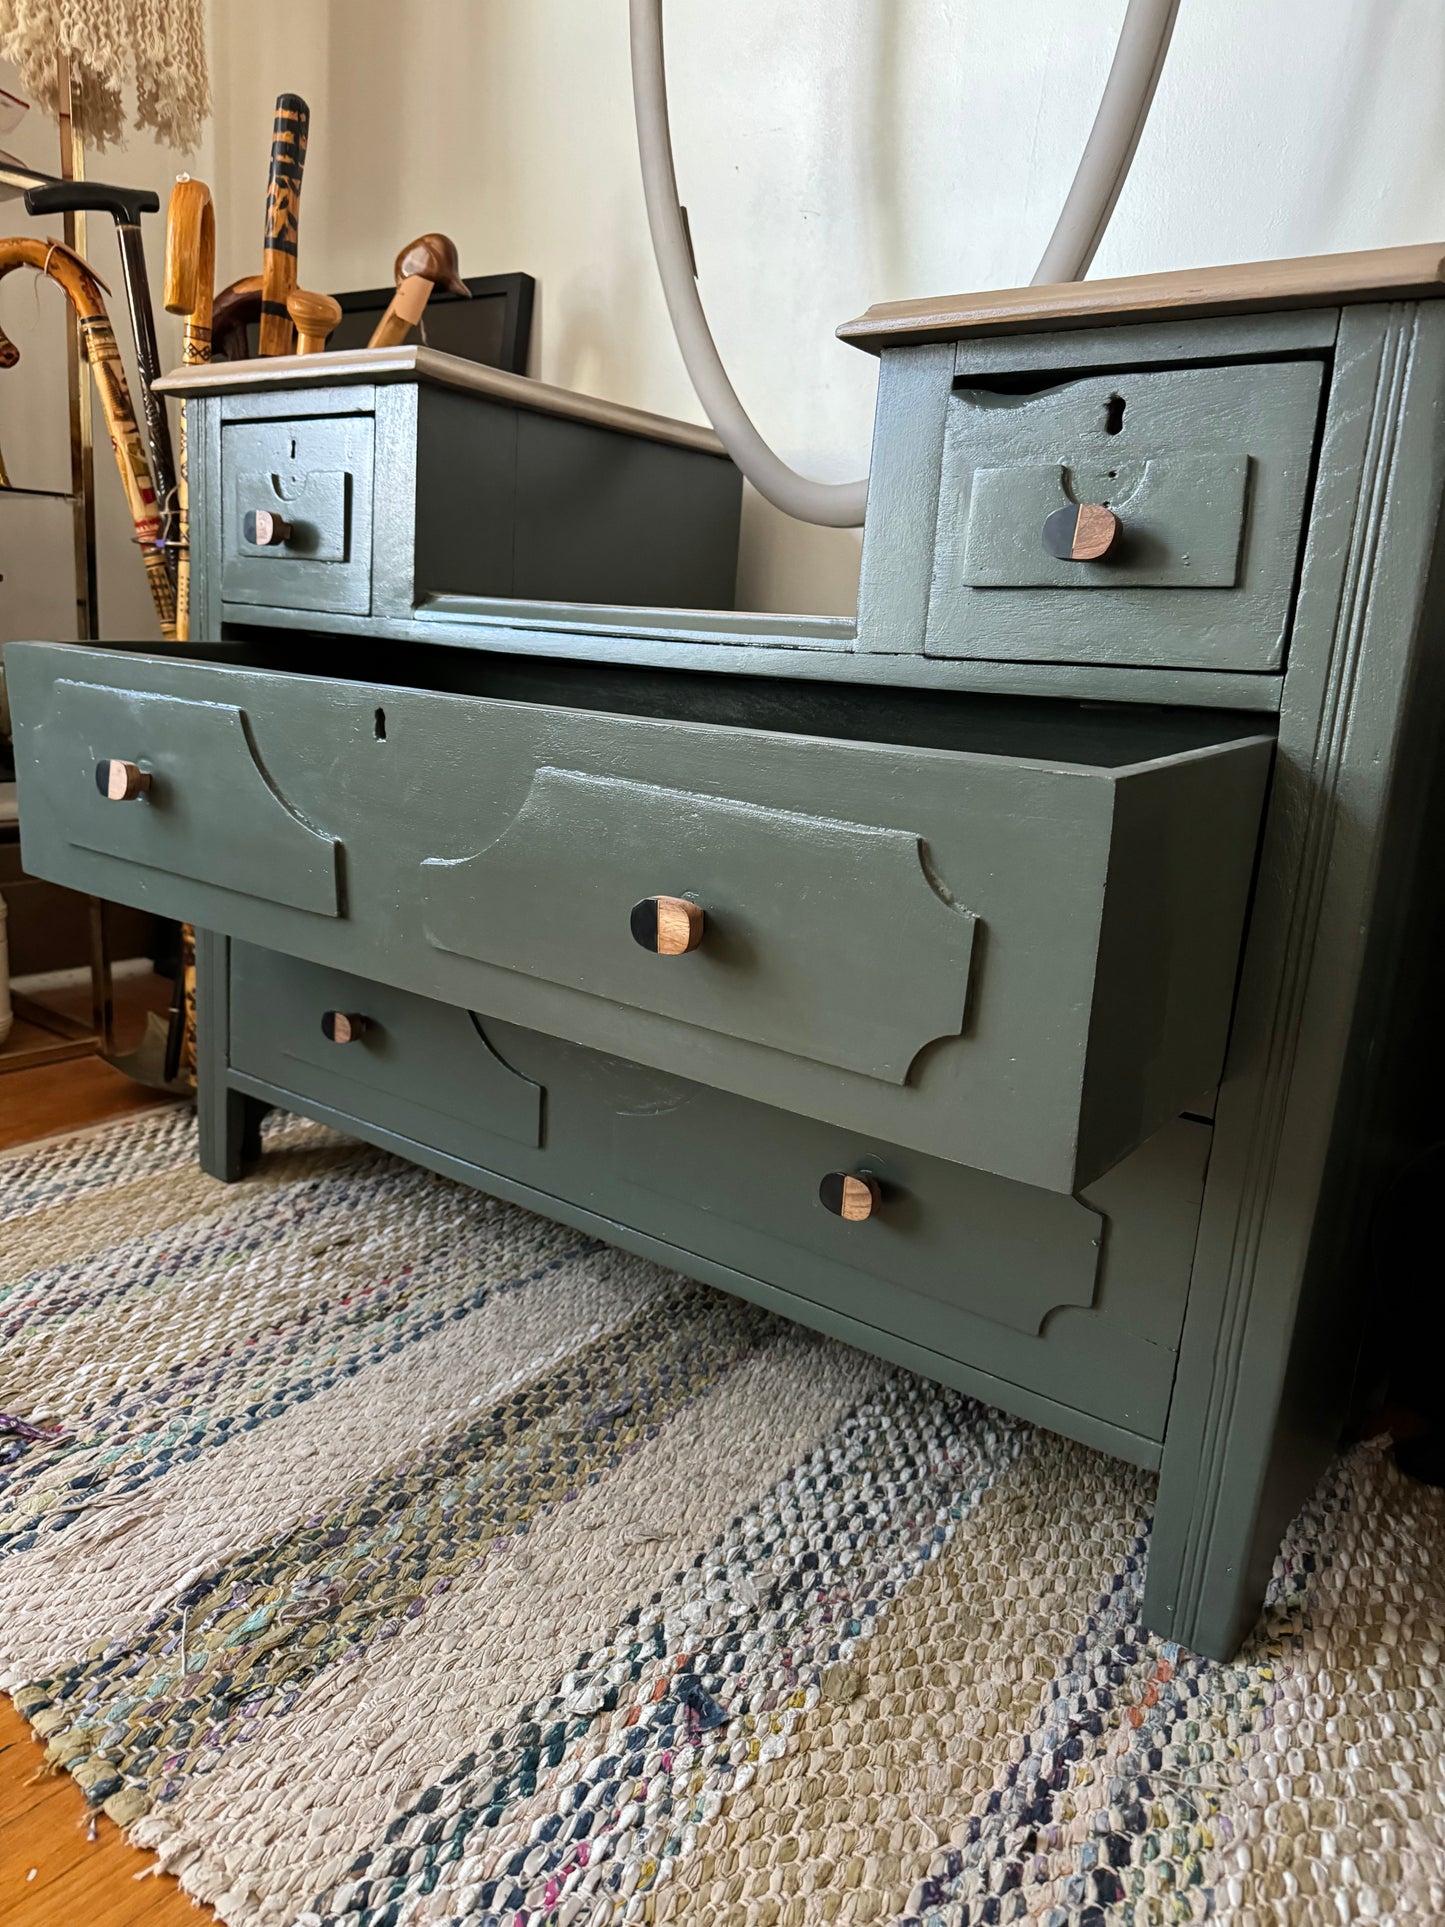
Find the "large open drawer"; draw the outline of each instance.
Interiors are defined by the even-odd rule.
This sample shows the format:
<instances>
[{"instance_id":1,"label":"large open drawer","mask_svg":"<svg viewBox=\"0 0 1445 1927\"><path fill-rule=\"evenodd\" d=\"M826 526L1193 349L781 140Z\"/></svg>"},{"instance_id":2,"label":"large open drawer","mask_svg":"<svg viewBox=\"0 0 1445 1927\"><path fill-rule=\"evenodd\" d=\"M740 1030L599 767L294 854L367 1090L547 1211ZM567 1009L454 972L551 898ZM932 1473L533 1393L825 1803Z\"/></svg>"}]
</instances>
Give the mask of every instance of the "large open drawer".
<instances>
[{"instance_id":1,"label":"large open drawer","mask_svg":"<svg viewBox=\"0 0 1445 1927\"><path fill-rule=\"evenodd\" d=\"M1221 1064L1270 746L1258 736L1208 742L1139 759L1077 761L786 733L35 644L9 651L26 862L31 871L939 1156L1061 1192L1089 1183L1215 1082ZM656 955L638 942L637 905L659 897L692 902L702 911L702 942L685 954ZM97 786L98 765L132 763L149 781L132 800L110 801Z\"/></svg>"}]
</instances>

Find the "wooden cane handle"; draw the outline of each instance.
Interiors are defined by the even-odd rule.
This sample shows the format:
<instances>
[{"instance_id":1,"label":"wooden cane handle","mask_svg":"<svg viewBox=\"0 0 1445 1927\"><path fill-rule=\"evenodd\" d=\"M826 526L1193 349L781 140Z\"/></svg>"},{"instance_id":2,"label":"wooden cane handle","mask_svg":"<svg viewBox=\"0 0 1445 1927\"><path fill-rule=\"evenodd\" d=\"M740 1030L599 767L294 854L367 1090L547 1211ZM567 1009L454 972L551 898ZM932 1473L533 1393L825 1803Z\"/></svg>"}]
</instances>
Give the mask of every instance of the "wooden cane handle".
<instances>
[{"instance_id":1,"label":"wooden cane handle","mask_svg":"<svg viewBox=\"0 0 1445 1927\"><path fill-rule=\"evenodd\" d=\"M322 1032L328 1041L341 1045L360 1041L370 1028L370 1020L360 1013L329 1010L323 1013L321 1021Z\"/></svg>"},{"instance_id":2,"label":"wooden cane handle","mask_svg":"<svg viewBox=\"0 0 1445 1927\"><path fill-rule=\"evenodd\" d=\"M700 905L683 898L661 896L643 899L632 908L629 921L632 936L641 947L662 956L679 956L697 949L702 942L706 931L706 916Z\"/></svg>"},{"instance_id":3,"label":"wooden cane handle","mask_svg":"<svg viewBox=\"0 0 1445 1927\"><path fill-rule=\"evenodd\" d=\"M298 334L298 352L303 355L323 352L330 333L340 322L342 314L340 303L328 295L294 287L287 298L287 310Z\"/></svg>"},{"instance_id":4,"label":"wooden cane handle","mask_svg":"<svg viewBox=\"0 0 1445 1927\"><path fill-rule=\"evenodd\" d=\"M309 132L309 107L298 95L282 94L276 102L266 204L259 351L262 357L291 352L293 325L285 302L296 282L300 194Z\"/></svg>"},{"instance_id":5,"label":"wooden cane handle","mask_svg":"<svg viewBox=\"0 0 1445 1927\"><path fill-rule=\"evenodd\" d=\"M98 791L109 802L130 802L148 794L152 780L151 775L133 763L119 759L104 759L96 763L95 778Z\"/></svg>"},{"instance_id":6,"label":"wooden cane handle","mask_svg":"<svg viewBox=\"0 0 1445 1927\"><path fill-rule=\"evenodd\" d=\"M370 348L388 347L401 344L420 321L435 284L427 276L415 275L407 278L400 283L388 307L375 328L368 344Z\"/></svg>"},{"instance_id":7,"label":"wooden cane handle","mask_svg":"<svg viewBox=\"0 0 1445 1927\"><path fill-rule=\"evenodd\" d=\"M819 1186L819 1200L828 1211L850 1223L866 1221L878 1210L882 1202L882 1192L877 1180L867 1173L832 1172L825 1175Z\"/></svg>"}]
</instances>

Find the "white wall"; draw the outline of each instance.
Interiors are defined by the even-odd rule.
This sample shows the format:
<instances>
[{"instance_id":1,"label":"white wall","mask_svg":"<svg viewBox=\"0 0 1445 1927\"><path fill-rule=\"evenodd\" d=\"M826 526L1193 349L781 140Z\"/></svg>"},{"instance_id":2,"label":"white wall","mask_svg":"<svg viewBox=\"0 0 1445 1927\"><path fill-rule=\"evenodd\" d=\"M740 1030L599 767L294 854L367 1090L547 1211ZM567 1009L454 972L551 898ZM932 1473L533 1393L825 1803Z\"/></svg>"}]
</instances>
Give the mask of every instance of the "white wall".
<instances>
[{"instance_id":1,"label":"white wall","mask_svg":"<svg viewBox=\"0 0 1445 1927\"><path fill-rule=\"evenodd\" d=\"M1026 282L1057 214L1106 73L1125 0L827 0L666 0L678 172L716 333L739 391L780 453L815 475L846 480L866 467L877 364L833 340L833 328L873 301ZM215 119L211 178L219 209L219 281L258 269L273 97L296 90L312 105L311 145L301 212L301 280L331 290L386 282L397 246L428 227L453 233L467 273L528 269L541 281L534 373L598 394L697 419L651 264L631 126L625 0L214 0L211 19ZM1445 227L1445 10L1438 0L1182 0L1177 36L1130 182L1095 268L1105 274L1435 239ZM853 606L858 536L794 525L750 500L738 592L749 606L842 611ZM175 165L148 146L103 162L117 174Z\"/></svg>"}]
</instances>

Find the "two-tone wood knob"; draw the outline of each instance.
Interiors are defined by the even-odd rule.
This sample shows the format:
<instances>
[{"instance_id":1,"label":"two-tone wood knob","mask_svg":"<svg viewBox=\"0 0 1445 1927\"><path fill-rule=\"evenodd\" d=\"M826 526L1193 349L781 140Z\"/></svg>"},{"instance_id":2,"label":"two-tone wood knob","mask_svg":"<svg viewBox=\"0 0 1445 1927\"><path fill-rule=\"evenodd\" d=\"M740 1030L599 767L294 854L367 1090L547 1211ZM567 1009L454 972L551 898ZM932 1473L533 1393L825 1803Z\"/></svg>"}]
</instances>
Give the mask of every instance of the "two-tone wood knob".
<instances>
[{"instance_id":1,"label":"two-tone wood knob","mask_svg":"<svg viewBox=\"0 0 1445 1927\"><path fill-rule=\"evenodd\" d=\"M630 915L631 935L640 946L659 955L675 956L696 950L703 940L706 926L705 913L700 906L684 898L661 896L646 898L633 906Z\"/></svg>"},{"instance_id":2,"label":"two-tone wood knob","mask_svg":"<svg viewBox=\"0 0 1445 1927\"><path fill-rule=\"evenodd\" d=\"M322 1016L321 1029L327 1040L336 1044L347 1044L362 1040L371 1027L370 1019L359 1013L328 1010Z\"/></svg>"},{"instance_id":3,"label":"two-tone wood knob","mask_svg":"<svg viewBox=\"0 0 1445 1927\"><path fill-rule=\"evenodd\" d=\"M95 769L96 786L101 796L112 802L127 802L146 796L151 788L152 776L131 762L118 759L107 759L97 762Z\"/></svg>"},{"instance_id":4,"label":"two-tone wood knob","mask_svg":"<svg viewBox=\"0 0 1445 1927\"><path fill-rule=\"evenodd\" d=\"M1082 562L1103 560L1117 544L1121 528L1119 517L1109 507L1099 504L1069 504L1052 512L1042 526L1043 545L1050 554L1060 560Z\"/></svg>"},{"instance_id":5,"label":"two-tone wood knob","mask_svg":"<svg viewBox=\"0 0 1445 1927\"><path fill-rule=\"evenodd\" d=\"M246 511L243 520L243 537L249 545L260 547L280 546L290 540L293 533L293 525L274 512L265 510Z\"/></svg>"},{"instance_id":6,"label":"two-tone wood knob","mask_svg":"<svg viewBox=\"0 0 1445 1927\"><path fill-rule=\"evenodd\" d=\"M819 1187L819 1200L828 1211L848 1222L862 1222L871 1217L882 1205L882 1192L878 1181L868 1173L831 1172L824 1176Z\"/></svg>"}]
</instances>

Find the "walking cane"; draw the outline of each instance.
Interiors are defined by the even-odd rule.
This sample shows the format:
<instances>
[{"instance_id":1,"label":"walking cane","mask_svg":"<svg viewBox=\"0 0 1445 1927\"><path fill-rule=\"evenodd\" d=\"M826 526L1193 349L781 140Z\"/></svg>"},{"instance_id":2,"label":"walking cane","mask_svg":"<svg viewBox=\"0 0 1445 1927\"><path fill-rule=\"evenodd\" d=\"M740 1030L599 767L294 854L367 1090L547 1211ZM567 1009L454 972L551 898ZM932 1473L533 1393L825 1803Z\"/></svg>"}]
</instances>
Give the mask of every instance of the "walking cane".
<instances>
[{"instance_id":1,"label":"walking cane","mask_svg":"<svg viewBox=\"0 0 1445 1927\"><path fill-rule=\"evenodd\" d=\"M165 403L153 388L161 372L140 220L141 214L158 212L160 202L156 192L111 186L87 180L56 180L26 189L24 199L27 212L33 216L94 212L110 214L114 219L133 340L152 473L155 481L165 534L172 535L171 520L176 508L176 470ZM168 568L175 574L168 555L163 550Z\"/></svg>"},{"instance_id":2,"label":"walking cane","mask_svg":"<svg viewBox=\"0 0 1445 1927\"><path fill-rule=\"evenodd\" d=\"M212 320L214 295L215 223L211 194L205 183L182 174L173 185L167 213L164 301L165 311L186 317L181 360L186 366L210 363L212 355ZM190 639L190 563L187 431L182 406L177 484L177 635L182 640Z\"/></svg>"},{"instance_id":3,"label":"walking cane","mask_svg":"<svg viewBox=\"0 0 1445 1927\"><path fill-rule=\"evenodd\" d=\"M297 280L297 243L300 193L309 131L309 107L299 96L283 94L276 102L266 206L259 347L261 357L292 352L293 324L285 303Z\"/></svg>"},{"instance_id":4,"label":"walking cane","mask_svg":"<svg viewBox=\"0 0 1445 1927\"><path fill-rule=\"evenodd\" d=\"M208 186L184 174L173 185L167 212L164 304L167 311L185 316L182 353L183 365L201 365L211 362L215 253L215 212ZM192 925L182 924L163 1063L163 1081L169 1085L181 1075L195 1082L195 939ZM179 439L178 514L177 628L180 639L190 639L190 553L187 428L183 404Z\"/></svg>"},{"instance_id":5,"label":"walking cane","mask_svg":"<svg viewBox=\"0 0 1445 1927\"><path fill-rule=\"evenodd\" d=\"M176 633L175 589L166 566L155 486L133 409L119 351L102 296L102 285L82 257L59 242L16 237L0 239L0 277L24 265L59 283L76 312L85 356L90 364L164 638L174 640ZM14 368L20 357L18 347L0 329L0 369Z\"/></svg>"}]
</instances>

